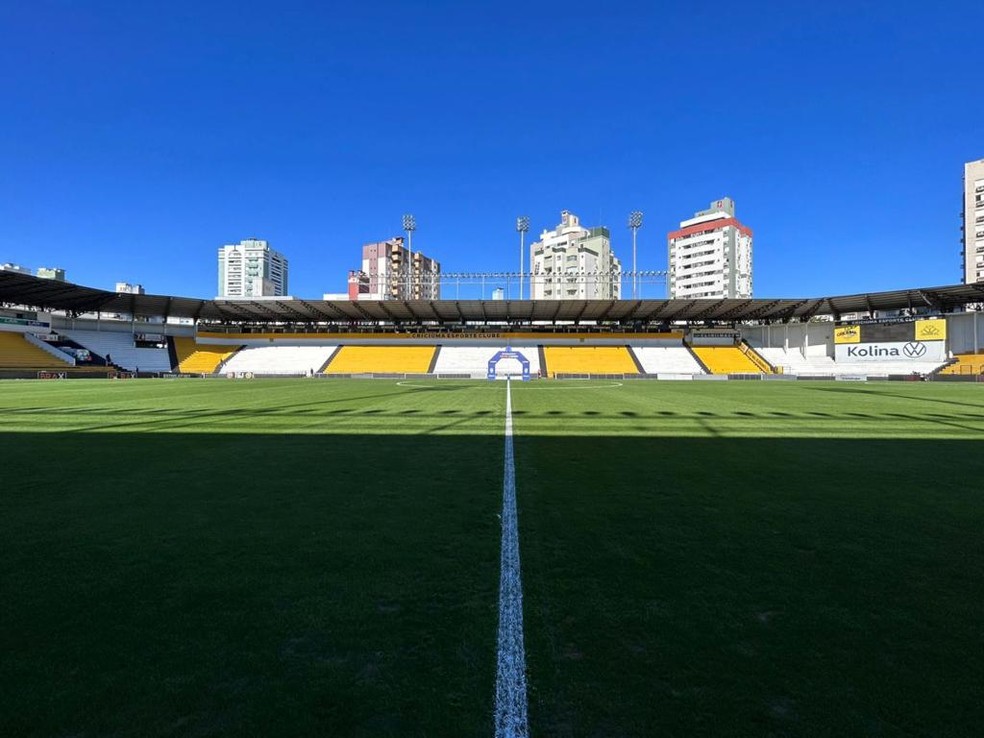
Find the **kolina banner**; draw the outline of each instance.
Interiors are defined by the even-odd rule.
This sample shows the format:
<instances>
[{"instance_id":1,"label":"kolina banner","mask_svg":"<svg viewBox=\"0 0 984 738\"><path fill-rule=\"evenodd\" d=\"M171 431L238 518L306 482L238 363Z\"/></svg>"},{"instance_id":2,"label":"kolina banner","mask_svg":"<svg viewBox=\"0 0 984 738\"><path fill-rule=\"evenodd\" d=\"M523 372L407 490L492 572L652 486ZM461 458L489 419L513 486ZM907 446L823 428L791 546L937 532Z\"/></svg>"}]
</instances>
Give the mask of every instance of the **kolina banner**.
<instances>
[{"instance_id":1,"label":"kolina banner","mask_svg":"<svg viewBox=\"0 0 984 738\"><path fill-rule=\"evenodd\" d=\"M946 360L945 340L933 341L885 342L842 344L835 344L835 360L841 362L916 362L941 363Z\"/></svg>"}]
</instances>

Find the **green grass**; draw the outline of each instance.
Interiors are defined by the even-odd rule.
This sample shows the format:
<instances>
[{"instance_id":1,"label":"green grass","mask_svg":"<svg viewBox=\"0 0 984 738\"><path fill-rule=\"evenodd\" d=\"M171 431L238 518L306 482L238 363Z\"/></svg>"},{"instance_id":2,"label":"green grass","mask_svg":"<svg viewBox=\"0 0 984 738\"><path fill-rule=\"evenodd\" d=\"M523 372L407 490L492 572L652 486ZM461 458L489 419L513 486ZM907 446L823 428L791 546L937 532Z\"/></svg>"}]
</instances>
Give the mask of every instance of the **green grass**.
<instances>
[{"instance_id":1,"label":"green grass","mask_svg":"<svg viewBox=\"0 0 984 738\"><path fill-rule=\"evenodd\" d=\"M487 735L491 733L505 389L502 383L350 381L0 382L0 653L0 735ZM886 383L539 383L514 386L517 476L533 735L971 735L979 733L984 662L979 644L984 612L983 394L975 385Z\"/></svg>"}]
</instances>

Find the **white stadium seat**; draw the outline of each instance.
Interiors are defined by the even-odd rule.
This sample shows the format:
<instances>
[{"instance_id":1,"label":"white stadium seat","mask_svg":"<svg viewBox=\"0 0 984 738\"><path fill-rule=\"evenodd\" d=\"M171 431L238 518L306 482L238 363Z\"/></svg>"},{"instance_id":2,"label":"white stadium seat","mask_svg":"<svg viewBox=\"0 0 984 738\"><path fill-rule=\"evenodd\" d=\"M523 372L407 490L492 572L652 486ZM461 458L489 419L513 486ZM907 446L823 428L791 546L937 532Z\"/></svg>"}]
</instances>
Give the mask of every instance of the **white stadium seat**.
<instances>
[{"instance_id":1,"label":"white stadium seat","mask_svg":"<svg viewBox=\"0 0 984 738\"><path fill-rule=\"evenodd\" d=\"M276 345L278 346L245 347L232 356L222 367L222 372L250 372L254 374L279 375L305 375L311 372L317 373L336 350L337 346L308 346Z\"/></svg>"},{"instance_id":2,"label":"white stadium seat","mask_svg":"<svg viewBox=\"0 0 984 738\"><path fill-rule=\"evenodd\" d=\"M433 372L437 374L465 374L477 378L487 377L488 361L499 351L507 350L505 347L492 347L442 346ZM519 352L530 361L530 374L535 377L540 370L539 352L536 346L515 346L510 349ZM518 375L522 373L520 361L512 359L502 359L497 366L497 376Z\"/></svg>"},{"instance_id":3,"label":"white stadium seat","mask_svg":"<svg viewBox=\"0 0 984 738\"><path fill-rule=\"evenodd\" d=\"M142 372L170 372L172 368L169 352L166 348L136 348L133 334L128 332L78 330L58 329L58 333L83 346L101 357L110 356L113 364L133 372L138 369Z\"/></svg>"}]
</instances>

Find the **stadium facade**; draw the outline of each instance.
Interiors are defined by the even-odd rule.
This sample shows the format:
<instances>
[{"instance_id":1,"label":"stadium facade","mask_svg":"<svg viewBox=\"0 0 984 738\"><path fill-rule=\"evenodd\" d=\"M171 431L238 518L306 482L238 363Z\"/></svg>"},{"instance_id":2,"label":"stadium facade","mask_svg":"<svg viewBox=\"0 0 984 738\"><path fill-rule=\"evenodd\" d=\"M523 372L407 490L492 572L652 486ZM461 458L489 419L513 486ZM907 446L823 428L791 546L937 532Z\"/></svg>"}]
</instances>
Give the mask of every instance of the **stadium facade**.
<instances>
[{"instance_id":1,"label":"stadium facade","mask_svg":"<svg viewBox=\"0 0 984 738\"><path fill-rule=\"evenodd\" d=\"M108 376L116 374L218 376L376 376L487 377L494 356L522 355L523 377L615 377L623 379L868 379L877 378L984 380L984 317L963 307L984 297L984 283L845 296L802 299L639 300L443 300L323 301L280 298L217 300L115 293L0 271L0 377L69 376ZM499 374L520 373L520 365L508 359ZM844 321L840 317L867 308L867 318ZM880 310L903 311L887 321L874 318Z\"/></svg>"}]
</instances>

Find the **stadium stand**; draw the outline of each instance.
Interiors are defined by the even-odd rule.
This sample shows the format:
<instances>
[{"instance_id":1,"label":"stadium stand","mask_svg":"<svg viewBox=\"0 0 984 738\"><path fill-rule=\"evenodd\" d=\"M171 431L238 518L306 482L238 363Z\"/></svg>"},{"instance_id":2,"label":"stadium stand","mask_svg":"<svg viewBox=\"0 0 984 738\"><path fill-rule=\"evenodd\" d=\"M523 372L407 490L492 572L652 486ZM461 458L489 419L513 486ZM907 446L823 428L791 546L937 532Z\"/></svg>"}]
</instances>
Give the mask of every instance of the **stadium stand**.
<instances>
[{"instance_id":1,"label":"stadium stand","mask_svg":"<svg viewBox=\"0 0 984 738\"><path fill-rule=\"evenodd\" d=\"M552 377L562 374L639 374L638 369L627 347L621 346L569 347L563 346L548 346L543 348L547 373Z\"/></svg>"},{"instance_id":2,"label":"stadium stand","mask_svg":"<svg viewBox=\"0 0 984 738\"><path fill-rule=\"evenodd\" d=\"M483 378L487 376L488 362L498 351L505 350L505 347L450 346L446 345L441 347L434 369L435 374L467 374L475 378ZM541 371L537 346L514 346L510 349L521 353L530 361L530 374L534 377ZM501 376L521 373L521 368L517 360L503 359L497 368L497 373Z\"/></svg>"},{"instance_id":3,"label":"stadium stand","mask_svg":"<svg viewBox=\"0 0 984 738\"><path fill-rule=\"evenodd\" d=\"M0 368L31 368L44 369L53 368L64 369L74 364L67 355L61 360L56 349L51 353L29 342L22 334L10 332L0 332Z\"/></svg>"},{"instance_id":4,"label":"stadium stand","mask_svg":"<svg viewBox=\"0 0 984 738\"><path fill-rule=\"evenodd\" d=\"M427 373L437 348L433 346L360 346L348 345L342 347L324 370L324 374L396 374L411 373L418 374Z\"/></svg>"},{"instance_id":5,"label":"stadium stand","mask_svg":"<svg viewBox=\"0 0 984 738\"><path fill-rule=\"evenodd\" d=\"M59 333L67 337L104 359L108 353L115 365L131 371L139 370L143 372L170 372L172 368L168 350L164 348L139 348L135 346L133 334L128 332L77 330L59 329Z\"/></svg>"},{"instance_id":6,"label":"stadium stand","mask_svg":"<svg viewBox=\"0 0 984 738\"><path fill-rule=\"evenodd\" d=\"M756 350L771 363L784 373L807 377L840 376L876 376L926 374L932 373L941 365L915 361L871 362L850 362L836 361L831 356L813 356L805 357L796 349L770 348L760 348ZM946 367L942 373L951 367Z\"/></svg>"},{"instance_id":7,"label":"stadium stand","mask_svg":"<svg viewBox=\"0 0 984 738\"><path fill-rule=\"evenodd\" d=\"M756 349L765 359L783 373L797 375L801 374L830 375L836 373L836 366L832 357L826 355L805 357L799 350L795 349L788 350L784 348L763 348Z\"/></svg>"},{"instance_id":8,"label":"stadium stand","mask_svg":"<svg viewBox=\"0 0 984 738\"><path fill-rule=\"evenodd\" d=\"M768 368L758 364L738 346L693 346L692 350L696 356L708 369L713 374L750 374L771 373Z\"/></svg>"},{"instance_id":9,"label":"stadium stand","mask_svg":"<svg viewBox=\"0 0 984 738\"><path fill-rule=\"evenodd\" d=\"M223 371L236 373L247 372L263 375L302 375L319 372L337 348L337 346L313 346L277 345L279 346L244 347L234 354L223 366Z\"/></svg>"},{"instance_id":10,"label":"stadium stand","mask_svg":"<svg viewBox=\"0 0 984 738\"><path fill-rule=\"evenodd\" d=\"M704 374L703 370L690 352L683 346L662 347L642 346L637 346L632 348L643 369L646 374Z\"/></svg>"},{"instance_id":11,"label":"stadium stand","mask_svg":"<svg viewBox=\"0 0 984 738\"><path fill-rule=\"evenodd\" d=\"M958 354L954 356L955 362L942 368L938 373L946 375L978 375L984 373L984 354L970 354Z\"/></svg>"},{"instance_id":12,"label":"stadium stand","mask_svg":"<svg viewBox=\"0 0 984 738\"><path fill-rule=\"evenodd\" d=\"M233 347L220 345L198 344L193 338L181 337L174 337L173 341L178 360L177 370L181 373L194 374L212 374L235 353L238 347Z\"/></svg>"}]
</instances>

